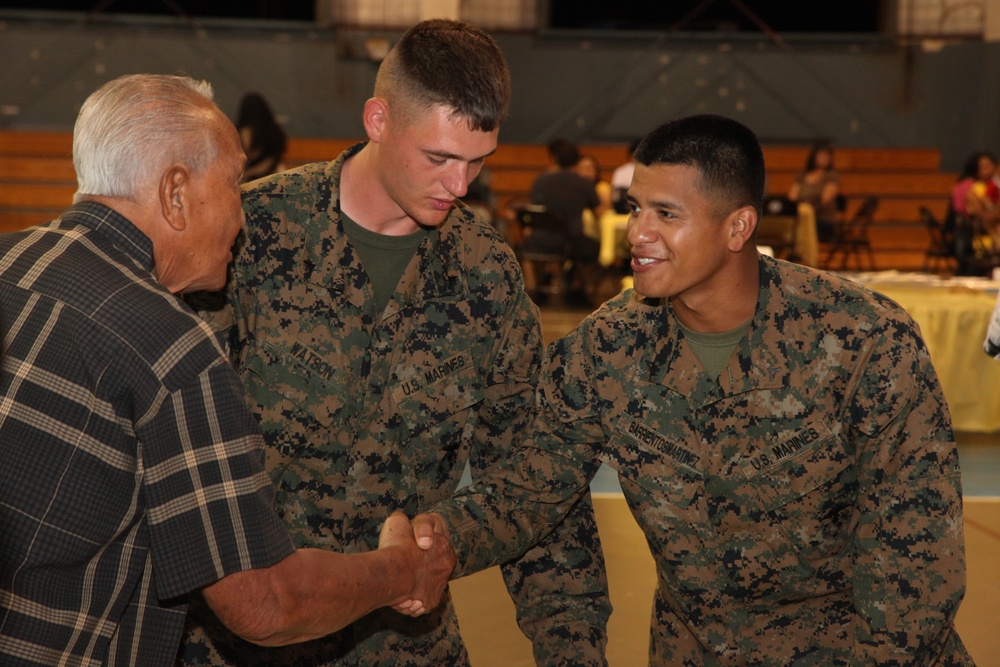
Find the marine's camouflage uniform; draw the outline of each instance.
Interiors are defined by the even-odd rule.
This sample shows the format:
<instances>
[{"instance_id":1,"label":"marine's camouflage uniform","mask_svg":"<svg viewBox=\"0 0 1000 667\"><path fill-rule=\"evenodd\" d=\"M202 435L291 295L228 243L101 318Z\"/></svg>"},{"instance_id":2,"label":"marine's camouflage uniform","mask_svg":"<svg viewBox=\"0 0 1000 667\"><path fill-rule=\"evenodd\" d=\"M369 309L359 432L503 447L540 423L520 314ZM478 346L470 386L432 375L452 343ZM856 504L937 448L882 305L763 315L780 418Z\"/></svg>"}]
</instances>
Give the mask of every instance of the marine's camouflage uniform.
<instances>
[{"instance_id":1,"label":"marine's camouflage uniform","mask_svg":"<svg viewBox=\"0 0 1000 667\"><path fill-rule=\"evenodd\" d=\"M235 328L230 331L234 361L247 386L267 443L266 466L277 486L277 506L298 545L353 552L375 549L382 521L396 508L412 516L454 493L468 459L475 477L498 462L523 435L534 408L534 387L542 358L538 311L525 294L517 261L496 232L461 205L421 244L384 311L378 313L373 289L339 220L338 187L342 164L358 145L330 163L309 165L253 183L244 193L246 240L236 259L229 300L234 307ZM589 497L585 497L552 539L503 571L540 664L602 665L610 607L601 551ZM183 651L183 664L282 665L461 665L469 663L450 598L434 612L414 620L385 608L326 638L281 649L264 649L240 641L218 626L193 630Z\"/></svg>"},{"instance_id":2,"label":"marine's camouflage uniform","mask_svg":"<svg viewBox=\"0 0 1000 667\"><path fill-rule=\"evenodd\" d=\"M658 571L650 651L652 665L971 665L952 623L966 586L959 465L947 406L917 326L896 304L844 279L762 257L759 302L749 331L716 381L706 375L667 301L645 300L630 292L611 301L551 348L538 386L543 405L532 437L514 459L515 470L485 481L496 488L440 506L453 529L460 567L467 571L510 556L539 530L539 517L556 520L561 502L586 485L601 461L617 470L626 499L650 546Z\"/></svg>"}]
</instances>

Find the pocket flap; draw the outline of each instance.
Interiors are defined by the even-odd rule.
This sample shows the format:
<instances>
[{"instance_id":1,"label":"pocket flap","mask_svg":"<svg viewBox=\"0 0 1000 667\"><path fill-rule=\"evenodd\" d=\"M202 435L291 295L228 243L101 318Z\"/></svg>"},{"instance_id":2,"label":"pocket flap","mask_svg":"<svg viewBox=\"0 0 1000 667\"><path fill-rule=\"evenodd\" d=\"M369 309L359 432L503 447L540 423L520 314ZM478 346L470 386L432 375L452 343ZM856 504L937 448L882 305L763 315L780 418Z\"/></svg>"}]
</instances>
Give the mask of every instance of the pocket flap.
<instances>
[{"instance_id":1,"label":"pocket flap","mask_svg":"<svg viewBox=\"0 0 1000 667\"><path fill-rule=\"evenodd\" d=\"M664 498L672 504L682 508L688 507L704 484L704 476L695 466L700 458L697 453L628 415L623 415L619 420L602 456L602 460L618 472L620 476Z\"/></svg>"},{"instance_id":2,"label":"pocket flap","mask_svg":"<svg viewBox=\"0 0 1000 667\"><path fill-rule=\"evenodd\" d=\"M403 417L411 431L418 431L442 421L452 415L468 408L483 400L485 394L482 380L468 352L461 352L443 361L430 365L397 370L397 375L400 379L390 389Z\"/></svg>"},{"instance_id":3,"label":"pocket flap","mask_svg":"<svg viewBox=\"0 0 1000 667\"><path fill-rule=\"evenodd\" d=\"M766 511L771 511L803 496L838 477L842 471L853 463L842 444L823 422L813 422L789 437L752 457L746 458L741 464L744 475L755 489Z\"/></svg>"}]
</instances>

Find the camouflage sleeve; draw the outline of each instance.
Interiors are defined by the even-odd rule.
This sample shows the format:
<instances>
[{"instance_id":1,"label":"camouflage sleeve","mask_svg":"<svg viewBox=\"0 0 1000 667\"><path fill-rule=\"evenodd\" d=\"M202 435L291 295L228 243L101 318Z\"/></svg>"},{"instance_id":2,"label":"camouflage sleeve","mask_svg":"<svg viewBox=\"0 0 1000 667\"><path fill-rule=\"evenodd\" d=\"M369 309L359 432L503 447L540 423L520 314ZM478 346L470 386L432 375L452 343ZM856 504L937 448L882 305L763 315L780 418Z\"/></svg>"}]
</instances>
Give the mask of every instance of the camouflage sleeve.
<instances>
[{"instance_id":1,"label":"camouflage sleeve","mask_svg":"<svg viewBox=\"0 0 1000 667\"><path fill-rule=\"evenodd\" d=\"M606 581L605 567L589 490L572 507L564 518L550 534L518 560L502 567L503 577L517 608L518 623L525 635L532 640L535 660L538 665L606 665L607 623L611 610Z\"/></svg>"},{"instance_id":2,"label":"camouflage sleeve","mask_svg":"<svg viewBox=\"0 0 1000 667\"><path fill-rule=\"evenodd\" d=\"M545 538L587 491L589 483L600 464L595 451L592 457L565 456L549 441L541 448L538 444L551 438L558 439L551 429L551 420L538 414L530 427L530 441L519 445L511 456L470 486L460 490L451 498L435 505L428 510L442 515L449 527L458 562L455 572L457 578L515 559ZM584 450L575 447L574 453L579 454Z\"/></svg>"},{"instance_id":3,"label":"camouflage sleeve","mask_svg":"<svg viewBox=\"0 0 1000 667\"><path fill-rule=\"evenodd\" d=\"M491 385L493 411L479 436L493 440L495 456L476 457L473 477L491 486L498 481L502 491L527 499L525 510L533 504L534 489L524 483L533 480L544 486L556 468L572 470L569 483L560 485L540 514L533 509L515 514L522 517L537 517L537 523L493 553L511 555L542 539L517 559L502 565L503 576L517 609L518 622L525 635L532 640L536 663L542 665L605 665L606 629L611 610L603 557L587 481L587 471L573 461L558 456L558 466L546 465L547 454L533 447L521 448L507 457L529 429L529 420L534 411L531 385L509 379L536 376L538 365L539 333L531 304L525 296L511 327L502 340L498 362L506 382ZM508 526L499 534L507 536L518 533L524 525ZM505 458L503 471L488 459ZM498 437L506 443L502 449L495 448Z\"/></svg>"},{"instance_id":4,"label":"camouflage sleeve","mask_svg":"<svg viewBox=\"0 0 1000 667\"><path fill-rule=\"evenodd\" d=\"M953 621L965 589L965 569L961 490L958 459L948 409L927 351L913 323L906 318L889 322L874 335L870 354L861 359L856 387L846 404L859 463L859 521L854 538L855 664L932 665L950 642L955 642Z\"/></svg>"}]
</instances>

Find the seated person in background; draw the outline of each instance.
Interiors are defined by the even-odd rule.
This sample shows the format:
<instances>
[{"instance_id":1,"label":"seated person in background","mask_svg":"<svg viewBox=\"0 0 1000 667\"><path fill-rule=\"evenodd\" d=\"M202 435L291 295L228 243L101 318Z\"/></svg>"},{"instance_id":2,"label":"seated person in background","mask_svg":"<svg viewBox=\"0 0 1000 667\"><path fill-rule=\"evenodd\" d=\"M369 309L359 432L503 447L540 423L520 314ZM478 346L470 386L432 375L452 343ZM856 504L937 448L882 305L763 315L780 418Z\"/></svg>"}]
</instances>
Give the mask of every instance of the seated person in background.
<instances>
[{"instance_id":1,"label":"seated person in background","mask_svg":"<svg viewBox=\"0 0 1000 667\"><path fill-rule=\"evenodd\" d=\"M975 153L965 161L962 171L951 188L949 215L968 216L968 200L970 193L978 178L979 170L980 153Z\"/></svg>"},{"instance_id":2,"label":"seated person in background","mask_svg":"<svg viewBox=\"0 0 1000 667\"><path fill-rule=\"evenodd\" d=\"M276 119L264 97L258 93L251 92L242 97L237 116L236 125L247 161L243 182L248 182L284 170L283 158L286 148L286 134Z\"/></svg>"},{"instance_id":3,"label":"seated person in background","mask_svg":"<svg viewBox=\"0 0 1000 667\"><path fill-rule=\"evenodd\" d=\"M840 191L840 183L839 174L834 170L833 149L829 142L818 142L811 149L805 165L804 171L799 174L788 192L788 198L796 202L810 203L815 212L817 237L820 242L832 241L840 213L837 202Z\"/></svg>"},{"instance_id":4,"label":"seated person in background","mask_svg":"<svg viewBox=\"0 0 1000 667\"><path fill-rule=\"evenodd\" d=\"M993 253L997 245L1000 192L994 179L997 169L997 159L989 151L978 151L968 158L959 177L952 187L948 213L944 226L952 231L955 239L955 253L958 264L955 275L969 275L981 272L983 258Z\"/></svg>"},{"instance_id":5,"label":"seated person in background","mask_svg":"<svg viewBox=\"0 0 1000 667\"><path fill-rule=\"evenodd\" d=\"M510 558L542 536L605 463L616 470L628 504L646 536L658 571L649 664L694 666L973 665L953 623L966 587L960 464L948 408L919 327L897 303L848 279L758 255L754 241L761 209L765 166L761 147L751 129L720 116L697 116L666 123L641 142L629 198L632 210L627 234L632 247L635 288L608 302L564 338L550 345L539 385L536 419L506 469L495 471L413 522L419 539L449 533L457 546L460 576Z\"/></svg>"},{"instance_id":6,"label":"seated person in background","mask_svg":"<svg viewBox=\"0 0 1000 667\"><path fill-rule=\"evenodd\" d=\"M984 223L984 228L990 231L994 230L1000 217L1000 190L994 178L997 172L997 159L992 153L984 151L976 154L976 175L975 179L965 192L965 210L969 216L974 216Z\"/></svg>"},{"instance_id":7,"label":"seated person in background","mask_svg":"<svg viewBox=\"0 0 1000 667\"><path fill-rule=\"evenodd\" d=\"M600 242L600 230L599 219L604 213L612 208L612 188L610 183L601 178L601 169L595 157L588 155L582 155L576 166L576 172L593 183L600 203L596 209L585 209L583 216L583 231L585 235Z\"/></svg>"},{"instance_id":8,"label":"seated person in background","mask_svg":"<svg viewBox=\"0 0 1000 667\"><path fill-rule=\"evenodd\" d=\"M971 275L974 271L973 262L973 233L969 215L968 200L972 196L971 192L978 179L980 158L982 154L977 152L969 157L964 163L962 171L951 188L949 205L944 224L945 229L954 237L954 250L957 263L956 275L961 276Z\"/></svg>"},{"instance_id":9,"label":"seated person in background","mask_svg":"<svg viewBox=\"0 0 1000 667\"><path fill-rule=\"evenodd\" d=\"M600 246L599 241L585 235L583 229L583 215L585 210L596 211L600 206L600 201L593 182L581 176L575 169L580 157L577 145L566 139L556 139L548 146L552 168L538 176L532 185L530 197L532 204L544 206L546 210L557 217L564 226L562 236L531 234L526 235L523 247L526 252L544 250L557 250L560 244L569 244L569 258L574 261L573 284L570 288L571 299L582 299L587 275L596 264ZM528 264L525 269L525 281L530 291L536 286L528 284L533 272Z\"/></svg>"},{"instance_id":10,"label":"seated person in background","mask_svg":"<svg viewBox=\"0 0 1000 667\"><path fill-rule=\"evenodd\" d=\"M442 585L426 602L435 605L455 561L443 539L437 550L443 560L422 574L414 569L425 560L402 513L394 516L395 548L351 555L295 547L272 505L274 491L262 465L262 438L238 377L209 328L176 295L224 286L231 249L243 222L238 184L245 161L235 128L213 102L210 85L183 77L136 74L109 81L84 102L74 128L73 157L78 183L73 205L54 222L0 237L0 330L5 332L0 387L5 402L0 427L0 665L83 665L163 667L173 666L190 597L197 591L231 631L256 644L279 645L320 637L402 596L435 569Z\"/></svg>"},{"instance_id":11,"label":"seated person in background","mask_svg":"<svg viewBox=\"0 0 1000 667\"><path fill-rule=\"evenodd\" d=\"M624 163L615 168L612 174L611 184L612 190L612 204L616 212L620 214L627 214L629 211L628 203L626 199L626 193L631 183L636 163L634 157L635 151L639 143L640 139L635 139L628 145L628 160Z\"/></svg>"}]
</instances>

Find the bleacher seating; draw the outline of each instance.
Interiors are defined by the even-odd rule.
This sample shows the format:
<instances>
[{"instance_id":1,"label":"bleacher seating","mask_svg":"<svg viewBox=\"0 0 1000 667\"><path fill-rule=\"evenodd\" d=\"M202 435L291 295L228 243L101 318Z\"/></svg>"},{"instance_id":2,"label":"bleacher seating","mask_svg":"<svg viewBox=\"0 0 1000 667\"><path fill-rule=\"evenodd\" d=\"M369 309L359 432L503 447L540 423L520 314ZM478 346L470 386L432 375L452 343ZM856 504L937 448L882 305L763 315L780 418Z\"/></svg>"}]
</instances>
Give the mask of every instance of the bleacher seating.
<instances>
[{"instance_id":1,"label":"bleacher seating","mask_svg":"<svg viewBox=\"0 0 1000 667\"><path fill-rule=\"evenodd\" d=\"M939 150L926 148L854 148L837 146L835 158L837 170L841 175L841 187L848 200L846 215L850 217L868 196L877 196L881 202L869 232L879 269L921 270L929 240L928 233L920 217L920 207L925 207L939 218L945 215L950 188L957 175L941 171ZM69 132L0 131L0 231L15 230L49 220L70 204L76 187L71 160L71 136ZM502 214L510 202L525 200L535 177L550 165L545 145L502 143L486 163L492 174L491 183ZM806 160L807 146L764 146L765 160L768 169L767 194L784 194ZM331 159L355 141L347 139L290 138L285 163L290 167L310 162ZM627 148L623 145L581 145L581 152L596 157L606 179L625 156Z\"/></svg>"}]
</instances>

